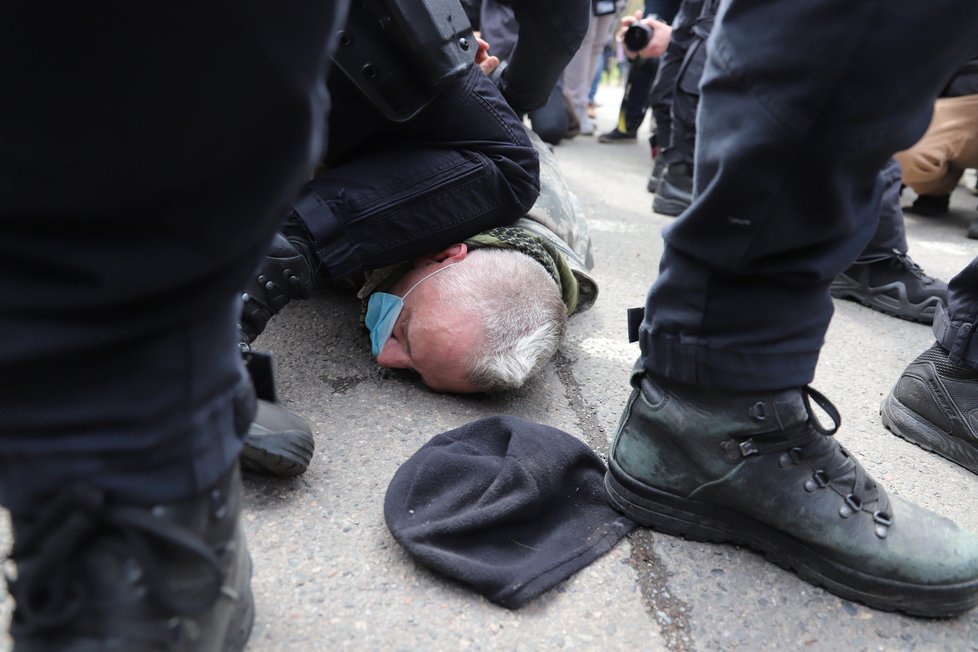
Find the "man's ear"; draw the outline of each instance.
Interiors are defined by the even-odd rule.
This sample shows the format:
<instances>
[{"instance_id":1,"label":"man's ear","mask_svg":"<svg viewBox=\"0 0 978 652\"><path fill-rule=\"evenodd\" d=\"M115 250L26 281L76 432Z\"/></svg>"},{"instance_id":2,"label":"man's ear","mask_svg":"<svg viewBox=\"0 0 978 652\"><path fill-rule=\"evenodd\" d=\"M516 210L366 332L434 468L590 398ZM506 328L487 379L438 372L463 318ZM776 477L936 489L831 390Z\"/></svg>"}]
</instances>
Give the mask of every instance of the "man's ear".
<instances>
[{"instance_id":1,"label":"man's ear","mask_svg":"<svg viewBox=\"0 0 978 652\"><path fill-rule=\"evenodd\" d=\"M468 253L467 245L463 243L456 243L443 250L414 260L414 267L422 266L426 264L449 262L458 262L464 259Z\"/></svg>"}]
</instances>

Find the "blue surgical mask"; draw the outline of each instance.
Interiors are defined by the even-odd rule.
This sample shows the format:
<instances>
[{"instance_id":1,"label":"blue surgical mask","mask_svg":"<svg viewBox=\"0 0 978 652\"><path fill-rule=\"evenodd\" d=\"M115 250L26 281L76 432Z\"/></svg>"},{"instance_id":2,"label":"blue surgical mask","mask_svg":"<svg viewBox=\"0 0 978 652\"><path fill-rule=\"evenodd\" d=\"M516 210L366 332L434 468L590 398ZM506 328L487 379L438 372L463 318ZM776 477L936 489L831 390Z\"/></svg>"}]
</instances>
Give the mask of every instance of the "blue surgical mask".
<instances>
[{"instance_id":1,"label":"blue surgical mask","mask_svg":"<svg viewBox=\"0 0 978 652\"><path fill-rule=\"evenodd\" d=\"M407 290L402 297L387 293L379 292L373 293L369 298L364 322L370 333L372 352L375 358L379 356L391 334L404 305L404 300L416 287L429 278L457 263L452 263L441 268L424 277Z\"/></svg>"}]
</instances>

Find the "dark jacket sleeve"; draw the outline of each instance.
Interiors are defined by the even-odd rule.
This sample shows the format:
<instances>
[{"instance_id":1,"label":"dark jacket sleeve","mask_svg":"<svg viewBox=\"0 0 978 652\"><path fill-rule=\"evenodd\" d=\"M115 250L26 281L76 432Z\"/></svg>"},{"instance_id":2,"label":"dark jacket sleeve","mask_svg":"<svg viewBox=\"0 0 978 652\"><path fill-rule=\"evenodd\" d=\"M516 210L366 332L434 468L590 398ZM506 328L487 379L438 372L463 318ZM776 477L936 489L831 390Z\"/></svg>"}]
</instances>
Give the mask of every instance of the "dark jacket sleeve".
<instances>
[{"instance_id":1,"label":"dark jacket sleeve","mask_svg":"<svg viewBox=\"0 0 978 652\"><path fill-rule=\"evenodd\" d=\"M499 83L504 96L515 111L521 114L543 106L567 64L575 54L587 31L591 14L591 0L510 0L519 26L518 36L515 48Z\"/></svg>"}]
</instances>

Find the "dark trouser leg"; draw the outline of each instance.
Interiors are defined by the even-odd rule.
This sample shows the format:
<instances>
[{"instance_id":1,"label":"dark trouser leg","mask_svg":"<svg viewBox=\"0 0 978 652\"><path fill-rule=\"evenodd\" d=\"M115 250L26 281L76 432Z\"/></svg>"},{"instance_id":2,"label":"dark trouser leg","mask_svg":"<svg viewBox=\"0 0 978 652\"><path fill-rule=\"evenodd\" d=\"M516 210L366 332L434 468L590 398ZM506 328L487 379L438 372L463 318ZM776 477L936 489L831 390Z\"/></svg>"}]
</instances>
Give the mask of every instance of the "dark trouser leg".
<instances>
[{"instance_id":1,"label":"dark trouser leg","mask_svg":"<svg viewBox=\"0 0 978 652\"><path fill-rule=\"evenodd\" d=\"M875 231L881 186L873 181L891 153L913 142L927 126L938 83L967 55L970 34L957 35L949 46L938 45L947 33L946 17L975 10L960 3L921 6L903 14L876 3L861 4L855 15L847 4L845 21L836 20L831 10L805 16L804 6L767 3L720 14L737 26L729 34L717 28L709 41L709 61L702 85L696 161L696 200L682 218L668 228L659 278L650 291L641 340L648 370L678 380L719 388L772 389L809 383L832 309L828 285L863 249ZM909 33L917 20L934 28L933 45L943 56L923 61L895 45L891 33ZM827 39L840 46L827 53L817 47ZM779 24L790 17L784 29L769 30L761 25ZM809 191L813 184L825 190L815 196Z\"/></svg>"},{"instance_id":2,"label":"dark trouser leg","mask_svg":"<svg viewBox=\"0 0 978 652\"><path fill-rule=\"evenodd\" d=\"M567 104L562 92L562 84L559 80L551 93L545 106L539 109L529 112L528 116L533 130L546 142L552 145L557 145L567 134L569 126Z\"/></svg>"},{"instance_id":3,"label":"dark trouser leg","mask_svg":"<svg viewBox=\"0 0 978 652\"><path fill-rule=\"evenodd\" d=\"M380 129L364 144L363 153L351 156L326 170L307 185L297 211L314 238L323 271L334 278L407 260L448 246L489 228L512 223L530 209L539 194L538 157L520 121L486 76L476 68L443 93L413 121ZM314 211L301 207L312 196Z\"/></svg>"},{"instance_id":4,"label":"dark trouser leg","mask_svg":"<svg viewBox=\"0 0 978 652\"><path fill-rule=\"evenodd\" d=\"M323 54L334 5L310 3L305 9L283 12L259 5L225 14L218 9L196 9L192 20L171 9L104 16L87 8L52 25L42 9L27 11L1 28L0 49L8 62L19 58L43 34L53 49L22 74L8 67L3 87L22 99L0 108L0 267L5 289L0 299L0 502L15 511L28 508L46 494L78 479L143 504L185 497L209 487L233 463L251 415L235 332L239 289L264 252L285 208L315 160L325 111ZM89 69L99 74L75 76L73 71ZM139 35L120 44L119 35Z\"/></svg>"},{"instance_id":5,"label":"dark trouser leg","mask_svg":"<svg viewBox=\"0 0 978 652\"><path fill-rule=\"evenodd\" d=\"M933 321L936 308L947 301L947 284L928 275L908 257L903 212L899 201L901 181L900 168L895 159L890 158L880 173L879 182L882 187L879 223L873 238L853 264L835 278L830 286L831 296L855 301L889 315L929 324Z\"/></svg>"},{"instance_id":6,"label":"dark trouser leg","mask_svg":"<svg viewBox=\"0 0 978 652\"><path fill-rule=\"evenodd\" d=\"M880 182L882 189L878 227L872 239L857 259L857 262L868 262L893 255L894 250L904 253L908 250L903 212L900 203L901 177L901 170L895 159L890 158L885 165L880 173Z\"/></svg>"},{"instance_id":7,"label":"dark trouser leg","mask_svg":"<svg viewBox=\"0 0 978 652\"><path fill-rule=\"evenodd\" d=\"M634 134L641 126L649 109L650 92L658 70L658 59L644 59L633 63L630 67L619 115L617 128L619 132Z\"/></svg>"},{"instance_id":8,"label":"dark trouser leg","mask_svg":"<svg viewBox=\"0 0 978 652\"><path fill-rule=\"evenodd\" d=\"M0 502L11 510L16 580L8 585L16 603L10 629L18 652L111 649L243 650L255 615L250 588L251 564L239 519L241 494L236 458L254 409L254 395L243 373L237 342L238 293L272 237L280 217L317 158L327 97L323 86L327 37L342 18L342 3L311 3L284 11L245 1L229 8L200 4L189 15L171 6L104 12L92 7L68 8L53 22L46 7L18 6L0 27L0 56L12 62L46 44L28 67L5 66L0 84L20 100L0 106L0 280L0 451Z\"/></svg>"},{"instance_id":9,"label":"dark trouser leg","mask_svg":"<svg viewBox=\"0 0 978 652\"><path fill-rule=\"evenodd\" d=\"M955 363L978 369L978 335L975 330L978 325L978 258L975 258L948 283L948 305L946 310L939 310L934 320L933 329L938 343L948 352Z\"/></svg>"}]
</instances>

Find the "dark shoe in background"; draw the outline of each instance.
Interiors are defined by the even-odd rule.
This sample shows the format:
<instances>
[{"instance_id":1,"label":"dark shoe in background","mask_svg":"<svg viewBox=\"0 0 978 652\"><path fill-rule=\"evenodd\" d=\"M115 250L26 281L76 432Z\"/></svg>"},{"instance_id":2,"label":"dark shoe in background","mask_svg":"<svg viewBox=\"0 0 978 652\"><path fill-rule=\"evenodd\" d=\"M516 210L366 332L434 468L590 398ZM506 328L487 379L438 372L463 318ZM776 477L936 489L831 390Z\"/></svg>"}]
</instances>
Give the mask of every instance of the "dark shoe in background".
<instances>
[{"instance_id":1,"label":"dark shoe in background","mask_svg":"<svg viewBox=\"0 0 978 652\"><path fill-rule=\"evenodd\" d=\"M242 468L259 473L281 477L294 477L306 471L312 459L315 449L315 442L311 427L307 421L276 404L267 401L259 400L256 415L245 437L241 458Z\"/></svg>"},{"instance_id":2,"label":"dark shoe in background","mask_svg":"<svg viewBox=\"0 0 978 652\"><path fill-rule=\"evenodd\" d=\"M629 143L638 141L636 132L622 132L616 128L608 132L598 136L598 142L607 144L612 143Z\"/></svg>"},{"instance_id":3,"label":"dark shoe in background","mask_svg":"<svg viewBox=\"0 0 978 652\"><path fill-rule=\"evenodd\" d=\"M653 201L652 210L657 213L669 216L679 216L692 202L693 180L692 166L684 163L674 163L667 166L665 173L661 178L656 189L656 195Z\"/></svg>"},{"instance_id":4,"label":"dark shoe in background","mask_svg":"<svg viewBox=\"0 0 978 652\"><path fill-rule=\"evenodd\" d=\"M270 318L281 311L292 299L308 298L312 289L316 267L311 243L297 236L280 233L275 236L269 251L262 261L260 267L252 277L242 295L243 301L240 329L247 343L253 342L264 330Z\"/></svg>"},{"instance_id":5,"label":"dark shoe in background","mask_svg":"<svg viewBox=\"0 0 978 652\"><path fill-rule=\"evenodd\" d=\"M908 366L882 403L881 414L883 425L897 435L920 446L926 450L935 452L973 472L978 474L978 419L978 371L969 367L951 362L947 352L936 342Z\"/></svg>"},{"instance_id":6,"label":"dark shoe in background","mask_svg":"<svg viewBox=\"0 0 978 652\"><path fill-rule=\"evenodd\" d=\"M885 492L832 436L838 423L838 413L825 398L807 387L774 392L720 392L651 377L637 368L632 377L635 386L610 449L606 488L612 505L642 525L692 540L728 542L753 547L782 567L794 570L801 578L841 596L882 610L898 610L919 616L944 617L964 612L978 604L978 538L949 520ZM836 423L826 430L812 413L811 399Z\"/></svg>"},{"instance_id":7,"label":"dark shoe in background","mask_svg":"<svg viewBox=\"0 0 978 652\"><path fill-rule=\"evenodd\" d=\"M978 239L978 218L975 218L969 226L966 236L970 239Z\"/></svg>"},{"instance_id":8,"label":"dark shoe in background","mask_svg":"<svg viewBox=\"0 0 978 652\"><path fill-rule=\"evenodd\" d=\"M947 283L926 275L906 254L894 250L893 255L876 261L854 264L834 279L830 287L831 295L836 298L852 300L889 315L922 323L932 323L937 304L947 304Z\"/></svg>"},{"instance_id":9,"label":"dark shoe in background","mask_svg":"<svg viewBox=\"0 0 978 652\"><path fill-rule=\"evenodd\" d=\"M254 620L254 607L250 586L251 562L239 520L241 505L240 472L236 463L214 486L196 496L170 503L145 506L124 503L90 487L77 486L64 490L33 513L12 516L14 543L11 557L16 568L9 586L16 603L11 625L15 652L163 652L237 652L244 649Z\"/></svg>"},{"instance_id":10,"label":"dark shoe in background","mask_svg":"<svg viewBox=\"0 0 978 652\"><path fill-rule=\"evenodd\" d=\"M905 209L906 212L928 217L939 216L947 214L949 209L950 194L946 195L920 195L913 201L912 205Z\"/></svg>"},{"instance_id":11,"label":"dark shoe in background","mask_svg":"<svg viewBox=\"0 0 978 652\"><path fill-rule=\"evenodd\" d=\"M656 157L647 184L647 190L651 193L656 193L659 184L666 167L662 157Z\"/></svg>"}]
</instances>

